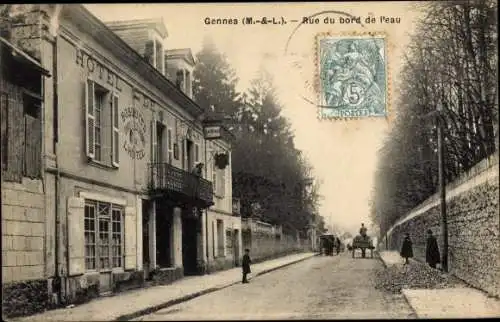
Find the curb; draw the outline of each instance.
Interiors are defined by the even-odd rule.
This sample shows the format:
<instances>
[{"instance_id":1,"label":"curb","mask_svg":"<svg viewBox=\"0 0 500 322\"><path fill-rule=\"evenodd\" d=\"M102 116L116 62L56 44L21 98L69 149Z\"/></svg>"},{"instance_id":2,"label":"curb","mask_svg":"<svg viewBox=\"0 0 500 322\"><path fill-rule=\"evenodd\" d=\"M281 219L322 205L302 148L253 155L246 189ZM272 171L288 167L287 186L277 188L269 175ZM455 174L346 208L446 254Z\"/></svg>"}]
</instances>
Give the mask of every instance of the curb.
<instances>
[{"instance_id":1,"label":"curb","mask_svg":"<svg viewBox=\"0 0 500 322\"><path fill-rule=\"evenodd\" d=\"M240 280L234 282L230 282L224 285L216 287L211 288L197 292L186 295L179 298L174 299L161 304L150 307L131 313L120 316L112 320L117 321L126 321L161 310L165 308L185 302L206 294L212 293L229 287L240 283ZM259 272L254 277L266 274L273 271L299 262L304 261L318 255L318 254L311 255L313 256L303 258L269 269Z\"/></svg>"},{"instance_id":2,"label":"curb","mask_svg":"<svg viewBox=\"0 0 500 322\"><path fill-rule=\"evenodd\" d=\"M255 277L269 273L278 269L280 269L291 265L296 263L304 261L313 257L318 256L318 254L317 254L312 255L312 256L304 258L288 263L270 269L264 270L256 274L255 273Z\"/></svg>"}]
</instances>

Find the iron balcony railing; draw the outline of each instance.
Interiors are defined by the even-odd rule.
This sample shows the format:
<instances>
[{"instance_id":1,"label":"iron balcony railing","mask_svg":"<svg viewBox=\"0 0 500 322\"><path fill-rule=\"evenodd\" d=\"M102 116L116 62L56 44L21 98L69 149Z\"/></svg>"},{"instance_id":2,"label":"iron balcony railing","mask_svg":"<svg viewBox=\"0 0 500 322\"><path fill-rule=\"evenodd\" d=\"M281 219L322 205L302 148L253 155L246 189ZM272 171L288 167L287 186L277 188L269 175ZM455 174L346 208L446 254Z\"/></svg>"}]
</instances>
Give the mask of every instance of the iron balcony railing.
<instances>
[{"instance_id":1,"label":"iron balcony railing","mask_svg":"<svg viewBox=\"0 0 500 322\"><path fill-rule=\"evenodd\" d=\"M188 172L166 163L153 163L149 165L149 181L150 189L154 193L158 193L168 195L171 199L175 199L181 203L189 203L199 207L208 207L213 205L213 186L211 182L195 174Z\"/></svg>"}]
</instances>

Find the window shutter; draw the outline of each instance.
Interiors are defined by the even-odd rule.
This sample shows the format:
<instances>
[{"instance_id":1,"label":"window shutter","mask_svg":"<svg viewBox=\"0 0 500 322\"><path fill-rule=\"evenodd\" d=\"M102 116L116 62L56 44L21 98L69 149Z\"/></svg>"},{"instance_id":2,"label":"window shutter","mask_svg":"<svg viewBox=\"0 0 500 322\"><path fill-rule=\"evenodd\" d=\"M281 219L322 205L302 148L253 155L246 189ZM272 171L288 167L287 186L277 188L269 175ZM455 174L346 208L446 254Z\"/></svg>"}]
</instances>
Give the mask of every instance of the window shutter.
<instances>
[{"instance_id":1,"label":"window shutter","mask_svg":"<svg viewBox=\"0 0 500 322\"><path fill-rule=\"evenodd\" d=\"M82 274L85 272L85 249L84 226L84 215L85 201L83 198L69 197L67 201L68 239L69 272L70 277L71 276Z\"/></svg>"},{"instance_id":2,"label":"window shutter","mask_svg":"<svg viewBox=\"0 0 500 322\"><path fill-rule=\"evenodd\" d=\"M215 164L213 164L212 167L212 178L213 190L216 195L218 195L217 184L217 174Z\"/></svg>"},{"instance_id":3,"label":"window shutter","mask_svg":"<svg viewBox=\"0 0 500 322\"><path fill-rule=\"evenodd\" d=\"M172 132L171 128L167 128L167 142L168 160L169 164L173 163L172 162L173 156L173 151Z\"/></svg>"},{"instance_id":4,"label":"window shutter","mask_svg":"<svg viewBox=\"0 0 500 322\"><path fill-rule=\"evenodd\" d=\"M125 221L124 225L125 231L125 269L136 269L136 207L125 207Z\"/></svg>"},{"instance_id":5,"label":"window shutter","mask_svg":"<svg viewBox=\"0 0 500 322\"><path fill-rule=\"evenodd\" d=\"M157 157L157 138L156 133L156 118L153 114L153 118L151 122L151 162L154 163L158 162Z\"/></svg>"},{"instance_id":6,"label":"window shutter","mask_svg":"<svg viewBox=\"0 0 500 322\"><path fill-rule=\"evenodd\" d=\"M85 99L86 121L86 156L93 159L95 156L95 88L94 83L91 79L87 79L85 86Z\"/></svg>"},{"instance_id":7,"label":"window shutter","mask_svg":"<svg viewBox=\"0 0 500 322\"><path fill-rule=\"evenodd\" d=\"M119 133L119 112L118 95L115 93L113 93L112 100L112 163L114 167L119 167L119 150L120 146Z\"/></svg>"}]
</instances>

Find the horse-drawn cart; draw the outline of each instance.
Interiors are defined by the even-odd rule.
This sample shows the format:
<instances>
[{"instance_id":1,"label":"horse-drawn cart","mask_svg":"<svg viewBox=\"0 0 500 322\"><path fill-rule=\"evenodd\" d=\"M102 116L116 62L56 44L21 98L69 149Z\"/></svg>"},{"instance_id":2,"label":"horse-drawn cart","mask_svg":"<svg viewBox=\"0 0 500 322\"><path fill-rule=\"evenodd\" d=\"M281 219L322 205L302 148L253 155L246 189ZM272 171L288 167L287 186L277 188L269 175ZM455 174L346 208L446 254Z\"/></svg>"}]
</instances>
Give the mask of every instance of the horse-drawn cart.
<instances>
[{"instance_id":1,"label":"horse-drawn cart","mask_svg":"<svg viewBox=\"0 0 500 322\"><path fill-rule=\"evenodd\" d=\"M335 236L332 234L325 234L320 236L320 254L329 256L333 256L333 251L336 246Z\"/></svg>"},{"instance_id":2,"label":"horse-drawn cart","mask_svg":"<svg viewBox=\"0 0 500 322\"><path fill-rule=\"evenodd\" d=\"M362 235L358 235L353 239L352 248L352 257L355 258L355 253L357 248L361 250L362 259L366 257L366 250L369 249L370 251L370 258L373 258L373 251L375 248L373 245L372 239L368 236L367 235L363 236Z\"/></svg>"}]
</instances>

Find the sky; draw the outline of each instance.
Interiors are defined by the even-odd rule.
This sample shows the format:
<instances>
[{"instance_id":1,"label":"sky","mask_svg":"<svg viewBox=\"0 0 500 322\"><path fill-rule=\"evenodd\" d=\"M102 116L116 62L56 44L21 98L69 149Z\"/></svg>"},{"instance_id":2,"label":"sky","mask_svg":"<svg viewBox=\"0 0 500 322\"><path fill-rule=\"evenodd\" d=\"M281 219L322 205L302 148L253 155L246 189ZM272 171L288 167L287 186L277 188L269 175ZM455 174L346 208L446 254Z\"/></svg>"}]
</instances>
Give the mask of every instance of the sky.
<instances>
[{"instance_id":1,"label":"sky","mask_svg":"<svg viewBox=\"0 0 500 322\"><path fill-rule=\"evenodd\" d=\"M191 48L195 54L200 50L205 35L210 35L215 42L219 51L223 52L239 78L238 90L244 90L262 67L272 74L278 91L279 99L283 106L283 115L289 119L295 134L295 146L302 151L314 168L314 176L321 184L320 194L323 196L319 210L328 225L333 225L337 228L355 233L362 222L370 227L369 204L377 161L377 153L390 125L391 117L396 109L397 87L403 52L410 39L408 34L415 29L415 20L419 15L412 2L393 2L287 3L183 4L94 4L85 6L102 21L153 18L163 18L169 35L164 44L166 49ZM388 67L389 97L389 118L342 120L319 120L316 105L317 92L314 87L316 67L316 35L329 32L335 35L351 35L355 32L376 32L385 34L387 44L386 63ZM360 19L363 24L340 22L339 15L331 12L317 15L319 24L302 24L297 30L298 21L323 11L342 11ZM276 17L276 21L283 19L288 23L279 25L242 25L242 17L256 17ZM206 18L238 19L238 25L205 24ZM381 16L388 18L401 18L400 24L381 23ZM375 22L365 24L365 17L375 17ZM325 24L325 18L335 18L335 23Z\"/></svg>"}]
</instances>

